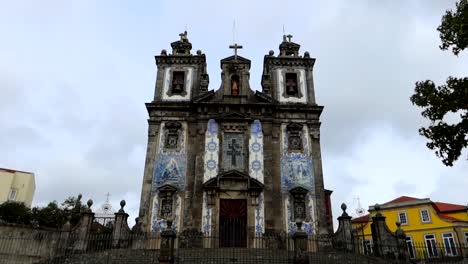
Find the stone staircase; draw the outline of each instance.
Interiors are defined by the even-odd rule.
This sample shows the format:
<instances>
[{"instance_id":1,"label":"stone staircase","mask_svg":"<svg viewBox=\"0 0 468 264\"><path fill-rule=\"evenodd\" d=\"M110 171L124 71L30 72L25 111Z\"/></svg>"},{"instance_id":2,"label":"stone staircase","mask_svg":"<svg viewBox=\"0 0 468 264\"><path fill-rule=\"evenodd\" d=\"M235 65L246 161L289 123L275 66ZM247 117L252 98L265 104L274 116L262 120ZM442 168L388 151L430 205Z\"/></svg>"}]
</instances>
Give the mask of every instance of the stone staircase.
<instances>
[{"instance_id":1,"label":"stone staircase","mask_svg":"<svg viewBox=\"0 0 468 264\"><path fill-rule=\"evenodd\" d=\"M216 249L184 249L176 250L175 255L175 263L178 264L293 264L294 252L283 250L261 249L237 248L218 248ZM58 257L32 263L43 264L158 264L159 251L155 250L113 249L99 252L91 252ZM321 264L358 264L365 263L369 264L394 263L390 261L348 253L329 251L331 252L311 253L309 256L310 264L320 263ZM15 263L25 263L23 262L12 262Z\"/></svg>"},{"instance_id":2,"label":"stone staircase","mask_svg":"<svg viewBox=\"0 0 468 264\"><path fill-rule=\"evenodd\" d=\"M282 250L238 248L219 248L217 249L180 249L177 253L176 263L181 264L195 263L200 264L213 264L224 263L247 264L284 264L293 263L293 252Z\"/></svg>"}]
</instances>

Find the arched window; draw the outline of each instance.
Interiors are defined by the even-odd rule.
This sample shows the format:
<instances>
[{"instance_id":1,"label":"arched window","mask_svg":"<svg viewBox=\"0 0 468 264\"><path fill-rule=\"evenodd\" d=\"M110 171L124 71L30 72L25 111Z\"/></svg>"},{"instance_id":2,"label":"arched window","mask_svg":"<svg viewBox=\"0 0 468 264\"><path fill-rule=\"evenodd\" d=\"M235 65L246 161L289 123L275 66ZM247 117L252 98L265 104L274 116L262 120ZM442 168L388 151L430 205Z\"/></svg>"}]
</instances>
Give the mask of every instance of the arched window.
<instances>
[{"instance_id":1,"label":"arched window","mask_svg":"<svg viewBox=\"0 0 468 264\"><path fill-rule=\"evenodd\" d=\"M240 86L239 88L240 83L240 79L238 75L232 75L231 80L231 95L234 96L238 96L239 94Z\"/></svg>"}]
</instances>

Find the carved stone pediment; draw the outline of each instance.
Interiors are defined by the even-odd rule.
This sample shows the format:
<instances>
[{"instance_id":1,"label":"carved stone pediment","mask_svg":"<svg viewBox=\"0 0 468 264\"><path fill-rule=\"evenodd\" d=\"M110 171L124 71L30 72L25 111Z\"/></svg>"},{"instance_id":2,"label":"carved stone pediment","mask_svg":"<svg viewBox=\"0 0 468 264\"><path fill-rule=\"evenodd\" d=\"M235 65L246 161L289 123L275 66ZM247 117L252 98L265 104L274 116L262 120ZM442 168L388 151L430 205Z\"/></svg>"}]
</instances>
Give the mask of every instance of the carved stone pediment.
<instances>
[{"instance_id":1,"label":"carved stone pediment","mask_svg":"<svg viewBox=\"0 0 468 264\"><path fill-rule=\"evenodd\" d=\"M203 186L205 190L214 190L218 191L223 190L230 190L247 191L260 194L259 193L263 190L264 186L262 183L246 174L242 172L235 170L229 170L231 171L224 172L220 174L216 177L209 180Z\"/></svg>"},{"instance_id":2,"label":"carved stone pediment","mask_svg":"<svg viewBox=\"0 0 468 264\"><path fill-rule=\"evenodd\" d=\"M220 115L218 119L223 120L233 121L242 120L250 120L250 118L248 115L235 111L230 111L221 115Z\"/></svg>"},{"instance_id":3,"label":"carved stone pediment","mask_svg":"<svg viewBox=\"0 0 468 264\"><path fill-rule=\"evenodd\" d=\"M165 184L158 188L158 190L160 194L173 194L173 193L177 192L178 189L172 185L168 184Z\"/></svg>"}]
</instances>

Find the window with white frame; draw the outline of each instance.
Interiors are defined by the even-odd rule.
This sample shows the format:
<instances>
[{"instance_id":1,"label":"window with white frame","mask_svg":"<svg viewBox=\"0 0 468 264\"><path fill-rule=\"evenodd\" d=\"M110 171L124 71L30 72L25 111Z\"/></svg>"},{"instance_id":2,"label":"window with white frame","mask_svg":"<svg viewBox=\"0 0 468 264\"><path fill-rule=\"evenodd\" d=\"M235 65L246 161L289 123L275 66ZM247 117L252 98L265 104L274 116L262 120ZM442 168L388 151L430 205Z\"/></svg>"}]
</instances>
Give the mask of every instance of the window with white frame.
<instances>
[{"instance_id":1,"label":"window with white frame","mask_svg":"<svg viewBox=\"0 0 468 264\"><path fill-rule=\"evenodd\" d=\"M8 200L13 201L15 201L17 196L17 189L11 188L10 191L8 198Z\"/></svg>"},{"instance_id":2,"label":"window with white frame","mask_svg":"<svg viewBox=\"0 0 468 264\"><path fill-rule=\"evenodd\" d=\"M406 238L406 242L407 246L410 259L414 259L415 258L415 254L413 241L411 236L407 236Z\"/></svg>"},{"instance_id":3,"label":"window with white frame","mask_svg":"<svg viewBox=\"0 0 468 264\"><path fill-rule=\"evenodd\" d=\"M399 222L403 225L408 225L408 220L406 212L399 212L398 215Z\"/></svg>"},{"instance_id":4,"label":"window with white frame","mask_svg":"<svg viewBox=\"0 0 468 264\"><path fill-rule=\"evenodd\" d=\"M430 213L429 215L429 210L427 209L424 209L420 210L421 219L422 223L427 223L431 222Z\"/></svg>"},{"instance_id":5,"label":"window with white frame","mask_svg":"<svg viewBox=\"0 0 468 264\"><path fill-rule=\"evenodd\" d=\"M438 255L438 253L436 239L434 234L428 234L424 236L427 253L429 257L437 257Z\"/></svg>"},{"instance_id":6,"label":"window with white frame","mask_svg":"<svg viewBox=\"0 0 468 264\"><path fill-rule=\"evenodd\" d=\"M445 249L445 254L448 256L457 256L457 252L453 235L453 233L443 233L442 235L444 247Z\"/></svg>"}]
</instances>

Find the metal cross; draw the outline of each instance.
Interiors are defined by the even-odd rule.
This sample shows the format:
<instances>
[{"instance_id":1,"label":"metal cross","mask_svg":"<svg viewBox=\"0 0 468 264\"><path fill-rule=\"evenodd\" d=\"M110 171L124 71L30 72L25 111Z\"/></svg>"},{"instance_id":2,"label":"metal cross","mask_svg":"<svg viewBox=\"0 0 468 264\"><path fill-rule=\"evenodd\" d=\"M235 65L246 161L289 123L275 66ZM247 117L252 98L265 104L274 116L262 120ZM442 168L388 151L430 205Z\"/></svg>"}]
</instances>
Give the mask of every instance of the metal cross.
<instances>
[{"instance_id":1,"label":"metal cross","mask_svg":"<svg viewBox=\"0 0 468 264\"><path fill-rule=\"evenodd\" d=\"M243 48L242 45L238 45L237 43L234 43L234 45L230 45L229 48L234 49L234 59L237 60L237 49L241 49Z\"/></svg>"},{"instance_id":2,"label":"metal cross","mask_svg":"<svg viewBox=\"0 0 468 264\"><path fill-rule=\"evenodd\" d=\"M110 192L109 194L109 191L106 195L106 202L109 203Z\"/></svg>"},{"instance_id":3,"label":"metal cross","mask_svg":"<svg viewBox=\"0 0 468 264\"><path fill-rule=\"evenodd\" d=\"M235 141L237 140L233 139L232 138L231 143L228 144L228 149L227 154L231 156L231 165L235 167L236 165L237 167L237 161L236 157L239 156L240 156L241 152L240 151L240 145Z\"/></svg>"},{"instance_id":4,"label":"metal cross","mask_svg":"<svg viewBox=\"0 0 468 264\"><path fill-rule=\"evenodd\" d=\"M288 38L288 42L291 42L291 38L294 37L290 34L289 33L286 37Z\"/></svg>"}]
</instances>

